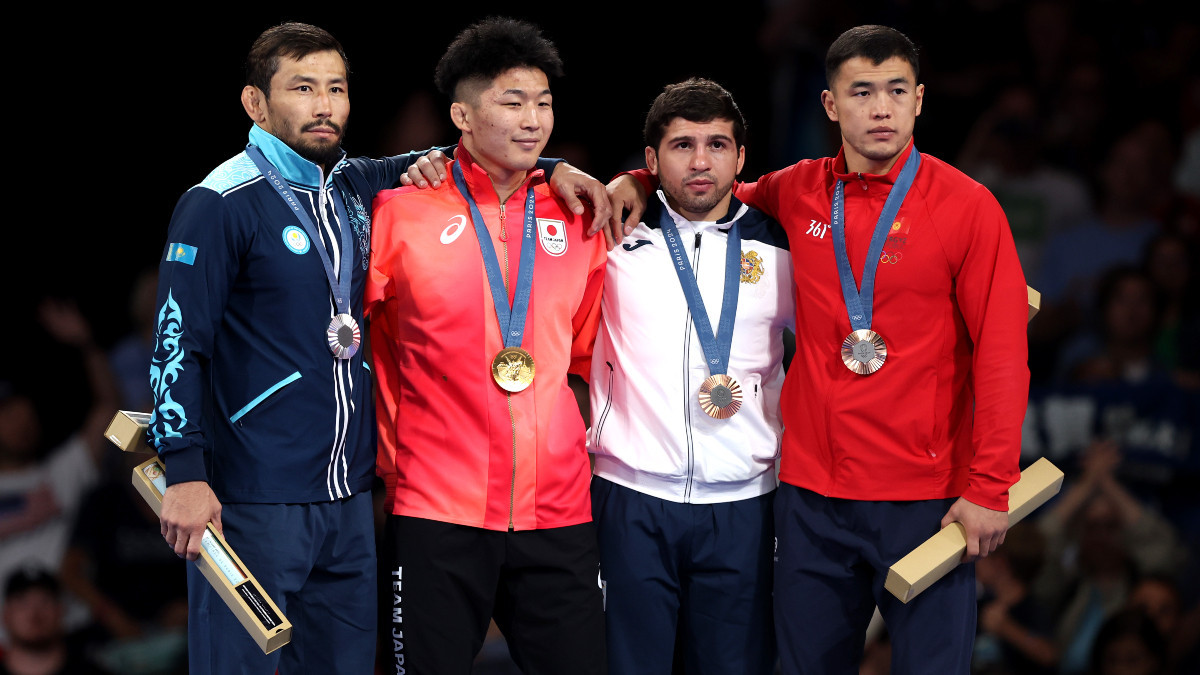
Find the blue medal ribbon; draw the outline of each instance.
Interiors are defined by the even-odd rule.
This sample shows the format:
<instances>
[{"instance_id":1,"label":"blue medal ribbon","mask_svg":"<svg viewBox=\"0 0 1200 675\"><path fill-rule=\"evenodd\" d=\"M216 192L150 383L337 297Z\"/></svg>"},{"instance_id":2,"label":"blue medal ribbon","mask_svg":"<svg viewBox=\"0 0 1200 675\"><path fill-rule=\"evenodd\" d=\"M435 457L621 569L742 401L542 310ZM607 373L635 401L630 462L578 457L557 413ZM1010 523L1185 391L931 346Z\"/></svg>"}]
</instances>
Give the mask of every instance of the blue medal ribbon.
<instances>
[{"instance_id":1,"label":"blue medal ribbon","mask_svg":"<svg viewBox=\"0 0 1200 675\"><path fill-rule=\"evenodd\" d=\"M338 314L350 314L351 265L354 252L351 245L348 214L337 191L333 191L333 203L340 222L339 228L341 245L340 276L335 276L330 256L323 244L312 213L304 208L286 181L255 145L247 145L247 154L265 177L267 181L280 195L291 209L311 239L318 245L317 249L325 270L328 282L336 303Z\"/></svg>"},{"instance_id":2,"label":"blue medal ribbon","mask_svg":"<svg viewBox=\"0 0 1200 675\"><path fill-rule=\"evenodd\" d=\"M528 187L524 215L524 226L514 300L510 310L507 290L500 270L497 256L484 220L475 200L468 190L459 162L455 161L451 169L456 187L468 203L489 283L505 347L521 347L532 286L535 257L533 234L536 225L534 212L535 196L532 185Z\"/></svg>"},{"instance_id":3,"label":"blue medal ribbon","mask_svg":"<svg viewBox=\"0 0 1200 675\"><path fill-rule=\"evenodd\" d=\"M838 180L834 188L830 228L840 282L851 325L854 330L869 329L872 322L874 283L878 264L886 237L905 197L912 184L920 164L920 154L914 146L887 198L874 230L863 269L861 291L856 287L847 252L843 206L844 198L844 181Z\"/></svg>"},{"instance_id":4,"label":"blue medal ribbon","mask_svg":"<svg viewBox=\"0 0 1200 675\"><path fill-rule=\"evenodd\" d=\"M727 373L740 286L741 262L741 242L739 224L735 219L729 230L726 254L725 276L720 317L715 336L691 265L681 243L678 230L667 208L662 208L659 218L659 224L664 233L670 254L696 328L702 349L709 367L710 375L722 375Z\"/></svg>"}]
</instances>

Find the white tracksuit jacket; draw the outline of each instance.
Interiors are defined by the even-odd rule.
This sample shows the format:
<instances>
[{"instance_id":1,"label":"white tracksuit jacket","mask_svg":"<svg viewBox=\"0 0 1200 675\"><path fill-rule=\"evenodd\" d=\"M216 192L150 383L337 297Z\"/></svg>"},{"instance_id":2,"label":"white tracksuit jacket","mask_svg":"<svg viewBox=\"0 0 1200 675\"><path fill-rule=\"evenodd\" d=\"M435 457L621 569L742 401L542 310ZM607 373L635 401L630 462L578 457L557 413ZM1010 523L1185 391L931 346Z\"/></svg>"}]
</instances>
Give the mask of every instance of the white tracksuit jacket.
<instances>
[{"instance_id":1,"label":"white tracksuit jacket","mask_svg":"<svg viewBox=\"0 0 1200 675\"><path fill-rule=\"evenodd\" d=\"M767 493L777 487L776 468L782 429L778 403L783 380L784 328L794 329L794 290L791 258L783 229L766 215L733 199L728 216L716 222L691 222L669 209L660 190L657 199L650 199L642 222L608 258L602 305L602 319L593 354L590 383L592 425L588 432L588 450L595 455L594 474L626 487L672 502L715 503L747 499ZM738 219L742 241L742 275L728 372L742 387L742 407L730 419L714 419L703 412L696 395L710 372L658 219L663 209L673 218L696 278L714 332L721 312L728 229Z\"/></svg>"}]
</instances>

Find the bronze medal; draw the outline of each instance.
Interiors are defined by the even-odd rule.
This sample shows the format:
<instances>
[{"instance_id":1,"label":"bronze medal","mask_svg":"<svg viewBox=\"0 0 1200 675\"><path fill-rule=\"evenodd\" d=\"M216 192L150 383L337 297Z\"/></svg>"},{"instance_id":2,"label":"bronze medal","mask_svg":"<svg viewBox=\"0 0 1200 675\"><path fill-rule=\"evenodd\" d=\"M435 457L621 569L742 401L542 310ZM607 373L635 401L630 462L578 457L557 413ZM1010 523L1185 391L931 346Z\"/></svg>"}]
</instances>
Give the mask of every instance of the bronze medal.
<instances>
[{"instance_id":1,"label":"bronze medal","mask_svg":"<svg viewBox=\"0 0 1200 675\"><path fill-rule=\"evenodd\" d=\"M700 386L698 394L699 403L703 411L710 416L717 419L726 419L733 416L741 407L742 392L739 384L731 377L725 374L719 374L708 377Z\"/></svg>"},{"instance_id":2,"label":"bronze medal","mask_svg":"<svg viewBox=\"0 0 1200 675\"><path fill-rule=\"evenodd\" d=\"M491 368L493 378L500 387L509 392L520 392L527 388L534 379L535 371L534 361L530 353L520 347L508 347L497 353L493 360Z\"/></svg>"},{"instance_id":3,"label":"bronze medal","mask_svg":"<svg viewBox=\"0 0 1200 675\"><path fill-rule=\"evenodd\" d=\"M843 340L841 351L842 360L848 369L859 375L870 375L879 370L885 363L888 355L886 343L879 334L869 329L860 329L852 332Z\"/></svg>"}]
</instances>

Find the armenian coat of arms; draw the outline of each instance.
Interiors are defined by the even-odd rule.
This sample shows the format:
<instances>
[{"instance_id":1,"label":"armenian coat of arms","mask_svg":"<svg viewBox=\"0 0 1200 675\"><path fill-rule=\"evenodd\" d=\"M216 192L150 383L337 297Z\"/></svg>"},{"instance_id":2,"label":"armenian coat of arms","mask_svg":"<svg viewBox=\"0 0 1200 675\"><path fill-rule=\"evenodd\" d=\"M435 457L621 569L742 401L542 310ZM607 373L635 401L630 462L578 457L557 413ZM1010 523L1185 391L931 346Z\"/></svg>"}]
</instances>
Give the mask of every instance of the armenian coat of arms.
<instances>
[{"instance_id":1,"label":"armenian coat of arms","mask_svg":"<svg viewBox=\"0 0 1200 675\"><path fill-rule=\"evenodd\" d=\"M742 251L741 262L741 274L740 279L741 283L757 284L765 272L762 259L756 251Z\"/></svg>"}]
</instances>

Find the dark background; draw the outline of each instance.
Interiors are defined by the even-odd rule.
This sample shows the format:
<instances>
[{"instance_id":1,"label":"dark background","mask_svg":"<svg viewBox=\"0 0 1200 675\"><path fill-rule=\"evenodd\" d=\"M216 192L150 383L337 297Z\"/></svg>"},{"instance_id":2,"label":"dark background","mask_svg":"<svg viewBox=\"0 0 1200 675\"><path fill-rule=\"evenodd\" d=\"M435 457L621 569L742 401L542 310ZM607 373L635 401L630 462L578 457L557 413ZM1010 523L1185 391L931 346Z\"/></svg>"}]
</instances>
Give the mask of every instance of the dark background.
<instances>
[{"instance_id":1,"label":"dark background","mask_svg":"<svg viewBox=\"0 0 1200 675\"><path fill-rule=\"evenodd\" d=\"M380 156L457 141L448 122L448 102L435 93L432 82L434 65L453 36L472 21L496 12L497 3L427 3L393 3L394 10L357 3L292 4L290 11L249 4L230 13L192 12L176 18L143 16L144 27L115 24L110 16L76 17L67 29L77 37L64 41L76 50L67 90L50 91L48 96L65 102L50 111L63 121L45 130L56 160L91 168L61 178L46 206L60 226L34 232L34 250L50 246L54 271L32 291L77 296L104 340L114 339L126 329L125 294L136 273L159 260L175 200L213 168L242 149L251 123L240 105L244 56L255 37L268 26L295 19L325 27L343 43L350 61L351 114L344 146L352 156ZM664 83L703 73L728 85L753 120L762 119L767 77L755 52L756 35L766 9L751 2L745 9L712 14L691 5L677 18L666 4L605 3L561 3L558 9L504 12L509 16L534 19L558 46L568 74L553 85L557 123L546 155L565 157L605 181L632 155L640 156L642 115ZM420 106L432 101L436 124L417 122L404 127L409 133L398 134L405 103L411 100ZM48 148L43 144L30 158L41 164ZM66 246L82 237L88 244Z\"/></svg>"},{"instance_id":2,"label":"dark background","mask_svg":"<svg viewBox=\"0 0 1200 675\"><path fill-rule=\"evenodd\" d=\"M1048 112L1088 107L1102 122L1095 132L1094 155L1098 157L1119 129L1147 115L1165 120L1179 141L1195 119L1199 2L1167 6L1140 0L899 0L851 3L786 0L709 3L615 1L602 3L390 3L237 4L218 8L198 5L136 13L109 8L74 11L33 8L33 19L12 22L19 48L8 62L15 83L7 98L13 184L4 273L16 319L3 334L4 371L74 374L40 335L32 310L44 295L78 301L102 346L110 346L130 330L129 293L136 276L160 260L171 212L180 195L244 147L250 123L239 102L245 53L258 33L289 19L316 23L340 38L350 58L352 112L344 147L353 156L378 156L455 142L448 120L448 104L432 88L433 67L455 33L494 12L535 21L559 47L567 75L553 84L557 125L545 154L565 158L603 181L642 162L642 124L646 109L663 85L697 75L713 78L731 90L750 124L745 178L837 150L836 126L820 110L824 50L842 30L861 23L885 23L907 32L921 51L921 78L927 89L915 136L920 149L953 162L975 120L1011 81L1033 84ZM1082 101L1063 84L1071 64L1088 59L1102 65L1106 80L1100 96ZM1090 180L1091 157L1075 157L1071 168ZM47 386L62 397L61 381Z\"/></svg>"},{"instance_id":3,"label":"dark background","mask_svg":"<svg viewBox=\"0 0 1200 675\"><path fill-rule=\"evenodd\" d=\"M987 103L989 76L1029 60L1024 22L1034 2L964 1L850 3L788 2L671 3L667 2L536 3L537 9L517 9L517 3L334 3L275 5L236 3L220 9L187 5L175 10L124 15L95 10L67 13L13 28L31 43L13 65L33 70L35 113L12 115L10 131L29 149L19 153L19 166L33 163L41 196L30 214L32 240L14 263L30 263L37 283L20 286L19 303L43 293L77 296L103 340L113 340L127 328L125 292L137 272L159 259L172 209L177 197L244 146L250 123L239 103L244 55L259 32L276 23L296 19L325 27L341 40L350 58L352 111L345 146L350 155L375 156L422 147L402 144L409 139L451 144L454 134L410 124L410 135L395 138L398 117L413 95L431 96L433 66L455 32L492 12L535 20L561 49L567 76L554 84L556 125L547 155L566 157L603 180L640 158L643 115L662 85L694 75L710 76L732 91L751 127L745 179L801 158L837 151L835 129L819 109L823 51L839 32L858 23L880 22L905 30L922 49L922 78L929 87L916 135L923 151L952 159L973 116ZM1098 39L1114 44L1142 2L1072 3L1078 30L1094 22ZM1125 39L1154 42L1180 17L1147 12L1157 27ZM806 115L805 142L791 142L777 127L788 122ZM1112 95L1119 100L1131 82L1123 76L1113 81ZM440 123L448 120L448 103L435 99Z\"/></svg>"},{"instance_id":4,"label":"dark background","mask_svg":"<svg viewBox=\"0 0 1200 675\"><path fill-rule=\"evenodd\" d=\"M432 92L432 69L456 32L492 12L534 20L559 47L567 75L553 84L557 125L545 154L565 158L603 181L642 162L642 122L649 104L664 85L696 75L714 78L732 92L750 123L745 180L796 161L837 152L836 126L826 119L819 103L825 49L844 29L863 23L886 23L908 33L920 50L925 99L915 133L918 149L958 165L974 128L1012 83L1028 86L1038 97L1038 133L1074 139L1030 158L1086 182L1097 205L1103 201L1097 174L1110 147L1130 126L1149 120L1165 127L1171 147L1152 169L1157 181L1170 182L1186 138L1200 127L1200 2L1151 2L1147 0L889 0L877 2L782 0L706 3L618 2L595 3L406 3L236 4L180 4L135 12L117 4L82 10L31 5L5 22L15 47L7 56L4 128L10 152L2 272L10 316L0 347L0 390L11 381L32 394L45 429L45 450L75 430L92 400L77 351L54 343L39 324L34 309L45 296L73 300L83 310L101 347L111 348L131 332L129 297L135 278L159 265L175 200L219 164L243 149L250 124L239 102L244 54L260 31L289 19L314 23L338 36L349 54L352 112L344 148L353 156L379 156L456 142L448 122L448 103ZM1045 310L1031 324L1032 387L1023 458L1046 453L1075 478L1075 458L1133 411L1138 423L1121 437L1127 457L1121 477L1171 519L1194 554L1179 578L1189 606L1200 616L1200 445L1200 371L1193 371L1191 388L1121 384L1105 388L1059 389L1038 378L1052 371L1059 343L1032 336L1053 314ZM1060 444L1052 420L1064 397L1093 405L1095 424ZM1163 228L1181 231L1200 246L1200 196L1178 193L1172 202L1192 209L1157 214ZM1079 64L1094 64L1100 77L1085 88L1071 78ZM1179 350L1195 365L1195 341ZM1192 302L1191 317L1200 327L1200 303Z\"/></svg>"}]
</instances>

